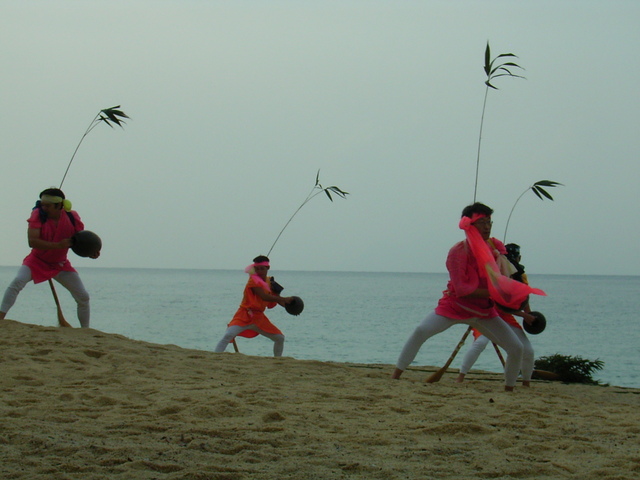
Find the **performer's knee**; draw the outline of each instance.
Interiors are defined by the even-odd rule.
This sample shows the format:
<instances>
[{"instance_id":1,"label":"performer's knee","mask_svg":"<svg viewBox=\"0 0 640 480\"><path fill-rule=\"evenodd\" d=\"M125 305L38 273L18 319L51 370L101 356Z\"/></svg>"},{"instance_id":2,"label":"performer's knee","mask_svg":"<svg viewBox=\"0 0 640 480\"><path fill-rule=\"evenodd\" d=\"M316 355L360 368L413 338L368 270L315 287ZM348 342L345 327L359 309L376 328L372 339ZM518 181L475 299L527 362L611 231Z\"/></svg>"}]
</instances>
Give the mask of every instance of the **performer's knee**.
<instances>
[{"instance_id":1,"label":"performer's knee","mask_svg":"<svg viewBox=\"0 0 640 480\"><path fill-rule=\"evenodd\" d=\"M509 345L507 345L503 346L508 355L513 355L519 358L521 358L524 352L524 347L522 343L518 340L517 341L509 342Z\"/></svg>"},{"instance_id":2,"label":"performer's knee","mask_svg":"<svg viewBox=\"0 0 640 480\"><path fill-rule=\"evenodd\" d=\"M90 301L90 297L89 293L85 290L80 292L75 292L73 296L75 300L78 305L85 306L89 305Z\"/></svg>"}]
</instances>

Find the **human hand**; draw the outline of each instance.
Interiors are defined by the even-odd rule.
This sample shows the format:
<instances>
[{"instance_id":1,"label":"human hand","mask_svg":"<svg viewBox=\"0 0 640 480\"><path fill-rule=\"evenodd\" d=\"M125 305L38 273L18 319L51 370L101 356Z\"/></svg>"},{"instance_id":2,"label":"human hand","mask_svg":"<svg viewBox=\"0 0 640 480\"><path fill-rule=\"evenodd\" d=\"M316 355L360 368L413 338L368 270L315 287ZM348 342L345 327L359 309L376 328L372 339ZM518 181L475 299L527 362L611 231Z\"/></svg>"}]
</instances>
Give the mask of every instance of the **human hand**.
<instances>
[{"instance_id":1,"label":"human hand","mask_svg":"<svg viewBox=\"0 0 640 480\"><path fill-rule=\"evenodd\" d=\"M97 251L97 252L89 256L90 258L95 259L99 258L101 252L99 251Z\"/></svg>"},{"instance_id":2,"label":"human hand","mask_svg":"<svg viewBox=\"0 0 640 480\"><path fill-rule=\"evenodd\" d=\"M521 314L521 316L523 319L527 324L532 325L536 318L536 317L527 312L522 311Z\"/></svg>"},{"instance_id":3,"label":"human hand","mask_svg":"<svg viewBox=\"0 0 640 480\"><path fill-rule=\"evenodd\" d=\"M285 307L283 306L290 303L293 301L293 297L281 297L280 301L278 302L281 306Z\"/></svg>"}]
</instances>

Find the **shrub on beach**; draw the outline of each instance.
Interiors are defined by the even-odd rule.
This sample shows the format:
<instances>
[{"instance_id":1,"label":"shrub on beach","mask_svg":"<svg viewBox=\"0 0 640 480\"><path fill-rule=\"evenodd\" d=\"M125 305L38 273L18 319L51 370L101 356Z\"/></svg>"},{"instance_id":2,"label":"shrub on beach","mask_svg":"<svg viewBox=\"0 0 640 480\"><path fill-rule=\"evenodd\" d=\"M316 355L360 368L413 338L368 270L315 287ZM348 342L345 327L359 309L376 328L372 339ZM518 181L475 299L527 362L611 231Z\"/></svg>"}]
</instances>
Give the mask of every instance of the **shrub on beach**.
<instances>
[{"instance_id":1,"label":"shrub on beach","mask_svg":"<svg viewBox=\"0 0 640 480\"><path fill-rule=\"evenodd\" d=\"M567 383L601 384L592 378L593 373L604 368L604 361L597 359L593 361L592 360L584 359L579 356L572 356L557 354L549 356L544 356L537 359L534 364L535 370L542 370L555 373L559 376L558 380Z\"/></svg>"}]
</instances>

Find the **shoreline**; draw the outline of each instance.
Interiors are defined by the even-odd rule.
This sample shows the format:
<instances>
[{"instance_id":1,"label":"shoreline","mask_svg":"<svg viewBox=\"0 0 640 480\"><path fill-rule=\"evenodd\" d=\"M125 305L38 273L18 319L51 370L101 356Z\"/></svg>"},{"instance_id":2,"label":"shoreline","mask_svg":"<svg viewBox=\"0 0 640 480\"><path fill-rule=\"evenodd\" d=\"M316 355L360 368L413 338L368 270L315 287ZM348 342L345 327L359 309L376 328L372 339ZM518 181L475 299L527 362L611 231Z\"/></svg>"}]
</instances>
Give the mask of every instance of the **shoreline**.
<instances>
[{"instance_id":1,"label":"shoreline","mask_svg":"<svg viewBox=\"0 0 640 480\"><path fill-rule=\"evenodd\" d=\"M73 479L299 479L360 478L364 479L453 478L531 478L630 479L640 477L640 455L638 451L640 389L535 381L529 390L518 386L513 394L502 391L502 374L487 372L471 373L463 385L452 382L458 369L451 369L438 383L426 384L422 381L437 367L410 367L399 381L390 379L392 365L338 363L191 350L172 345L156 345L90 329L63 329L3 320L0 355L2 395L0 405L4 428L0 434L2 479L68 478Z\"/></svg>"}]
</instances>

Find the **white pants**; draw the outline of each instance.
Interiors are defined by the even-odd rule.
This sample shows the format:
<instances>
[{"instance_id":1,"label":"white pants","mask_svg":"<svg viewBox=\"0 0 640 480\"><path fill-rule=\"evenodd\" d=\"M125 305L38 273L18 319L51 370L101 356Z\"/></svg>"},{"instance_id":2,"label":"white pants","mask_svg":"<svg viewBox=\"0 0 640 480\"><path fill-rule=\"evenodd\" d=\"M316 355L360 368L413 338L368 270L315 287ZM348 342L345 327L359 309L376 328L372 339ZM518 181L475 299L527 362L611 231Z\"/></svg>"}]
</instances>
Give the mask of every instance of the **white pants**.
<instances>
[{"instance_id":1,"label":"white pants","mask_svg":"<svg viewBox=\"0 0 640 480\"><path fill-rule=\"evenodd\" d=\"M53 278L59 283L67 289L77 303L77 314L81 327L88 328L90 324L90 297L84 286L78 272L73 272L62 271ZM15 278L6 290L0 307L0 311L6 314L16 301L18 295L26 285L32 278L31 271L28 266L22 265L19 269Z\"/></svg>"},{"instance_id":2,"label":"white pants","mask_svg":"<svg viewBox=\"0 0 640 480\"><path fill-rule=\"evenodd\" d=\"M524 347L519 338L507 324L499 317L484 319L473 318L462 320L457 320L444 317L432 312L418 325L407 341L397 361L396 367L401 370L405 370L413 361L424 342L433 336L446 330L454 325L465 324L477 329L490 340L504 349L507 354L505 369L505 384L510 387L515 386L522 361Z\"/></svg>"},{"instance_id":3,"label":"white pants","mask_svg":"<svg viewBox=\"0 0 640 480\"><path fill-rule=\"evenodd\" d=\"M521 369L521 373L523 381L530 381L534 367L534 350L528 338L522 329L509 325L523 345L523 352ZM460 373L467 374L475 363L490 341L486 336L482 335L475 340L465 355L460 369Z\"/></svg>"},{"instance_id":4,"label":"white pants","mask_svg":"<svg viewBox=\"0 0 640 480\"><path fill-rule=\"evenodd\" d=\"M252 330L270 339L274 342L273 352L275 357L279 357L282 356L285 338L283 334L273 334L265 332L253 325L245 326L233 325L229 327L220 341L217 345L214 351L219 353L224 352L231 341L242 332L246 330Z\"/></svg>"}]
</instances>

